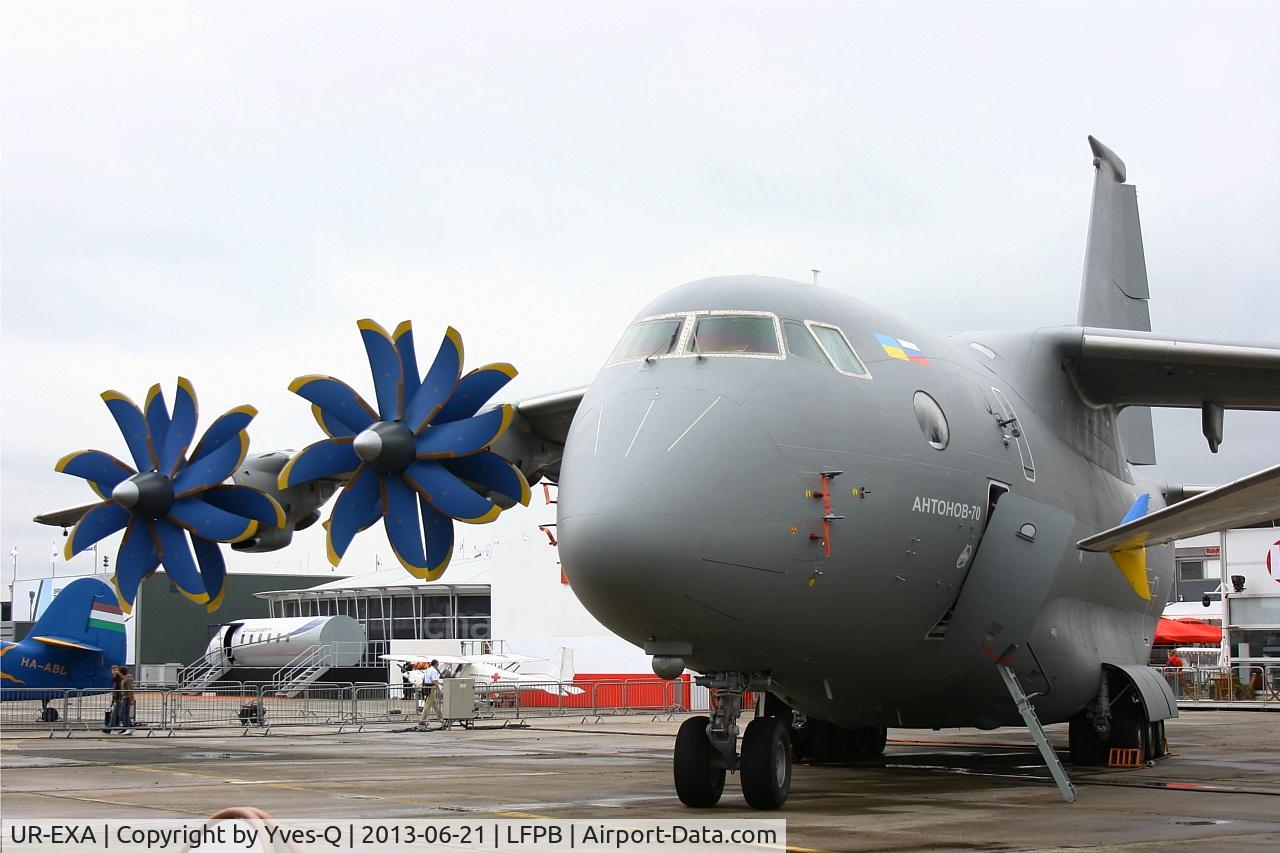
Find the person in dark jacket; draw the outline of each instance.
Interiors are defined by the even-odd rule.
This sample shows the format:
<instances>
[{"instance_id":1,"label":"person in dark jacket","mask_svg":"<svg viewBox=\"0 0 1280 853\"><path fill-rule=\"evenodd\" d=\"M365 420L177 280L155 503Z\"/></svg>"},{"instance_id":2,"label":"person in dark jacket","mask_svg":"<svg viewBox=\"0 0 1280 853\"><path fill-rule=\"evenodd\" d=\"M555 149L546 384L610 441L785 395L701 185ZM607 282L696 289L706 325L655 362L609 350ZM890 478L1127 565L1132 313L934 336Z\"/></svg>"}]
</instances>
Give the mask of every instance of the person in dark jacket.
<instances>
[{"instance_id":1,"label":"person in dark jacket","mask_svg":"<svg viewBox=\"0 0 1280 853\"><path fill-rule=\"evenodd\" d=\"M110 730L119 730L121 734L129 735L133 733L134 724L133 717L135 681L127 666L113 667L113 674L118 672L119 680L117 684L113 675L113 714L108 726Z\"/></svg>"}]
</instances>

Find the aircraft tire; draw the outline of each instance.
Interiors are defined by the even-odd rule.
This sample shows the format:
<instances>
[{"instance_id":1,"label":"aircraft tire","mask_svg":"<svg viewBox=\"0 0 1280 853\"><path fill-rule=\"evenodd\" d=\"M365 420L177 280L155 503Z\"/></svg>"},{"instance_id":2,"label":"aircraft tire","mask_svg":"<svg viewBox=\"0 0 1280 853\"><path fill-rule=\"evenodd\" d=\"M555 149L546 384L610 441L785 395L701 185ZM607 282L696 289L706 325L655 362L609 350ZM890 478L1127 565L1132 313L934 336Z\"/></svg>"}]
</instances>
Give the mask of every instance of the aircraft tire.
<instances>
[{"instance_id":1,"label":"aircraft tire","mask_svg":"<svg viewBox=\"0 0 1280 853\"><path fill-rule=\"evenodd\" d=\"M1141 760L1145 762L1151 757L1151 748L1149 742L1150 726L1147 721L1145 711L1139 701L1117 701L1112 708L1111 735L1106 747L1113 748L1140 749L1141 753ZM1106 755L1101 763L1106 763Z\"/></svg>"},{"instance_id":2,"label":"aircraft tire","mask_svg":"<svg viewBox=\"0 0 1280 853\"><path fill-rule=\"evenodd\" d=\"M1148 744L1148 759L1151 760L1161 758L1167 755L1167 745L1164 721L1162 720L1149 724Z\"/></svg>"},{"instance_id":3,"label":"aircraft tire","mask_svg":"<svg viewBox=\"0 0 1280 853\"><path fill-rule=\"evenodd\" d=\"M874 758L883 755L887 744L887 727L883 726L871 727L870 748L868 758Z\"/></svg>"},{"instance_id":4,"label":"aircraft tire","mask_svg":"<svg viewBox=\"0 0 1280 853\"><path fill-rule=\"evenodd\" d=\"M756 809L771 810L781 808L789 793L792 776L791 751L788 728L782 721L773 717L759 717L748 725L743 739L740 769L742 790L748 805Z\"/></svg>"},{"instance_id":5,"label":"aircraft tire","mask_svg":"<svg viewBox=\"0 0 1280 853\"><path fill-rule=\"evenodd\" d=\"M845 730L844 752L846 759L851 761L875 758L883 754L887 738L887 729L882 726L865 726Z\"/></svg>"},{"instance_id":6,"label":"aircraft tire","mask_svg":"<svg viewBox=\"0 0 1280 853\"><path fill-rule=\"evenodd\" d=\"M685 805L695 808L708 808L716 805L721 797L725 782L725 768L712 766L715 750L707 736L708 716L695 716L686 720L678 731L675 745L673 766L675 787L679 798Z\"/></svg>"},{"instance_id":7,"label":"aircraft tire","mask_svg":"<svg viewBox=\"0 0 1280 853\"><path fill-rule=\"evenodd\" d=\"M848 728L843 730L843 743L842 756L845 761L857 761L868 757L870 746L869 729L865 727Z\"/></svg>"},{"instance_id":8,"label":"aircraft tire","mask_svg":"<svg viewBox=\"0 0 1280 853\"><path fill-rule=\"evenodd\" d=\"M1077 766L1105 766L1107 762L1107 746L1098 735L1091 722L1082 711L1069 720L1069 747L1072 763Z\"/></svg>"},{"instance_id":9,"label":"aircraft tire","mask_svg":"<svg viewBox=\"0 0 1280 853\"><path fill-rule=\"evenodd\" d=\"M802 753L815 763L834 763L842 760L843 746L842 742L846 740L845 733L833 724L825 721L810 719L805 727L807 732Z\"/></svg>"}]
</instances>

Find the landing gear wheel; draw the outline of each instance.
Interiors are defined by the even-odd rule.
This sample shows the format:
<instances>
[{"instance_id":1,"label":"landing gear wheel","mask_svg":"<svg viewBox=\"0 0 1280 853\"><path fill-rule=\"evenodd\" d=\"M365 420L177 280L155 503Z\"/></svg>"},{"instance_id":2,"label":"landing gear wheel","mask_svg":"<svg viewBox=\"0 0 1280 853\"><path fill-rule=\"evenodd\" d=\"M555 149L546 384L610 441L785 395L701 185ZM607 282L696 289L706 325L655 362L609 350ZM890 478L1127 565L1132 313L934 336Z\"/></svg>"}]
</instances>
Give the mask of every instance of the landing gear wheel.
<instances>
[{"instance_id":1,"label":"landing gear wheel","mask_svg":"<svg viewBox=\"0 0 1280 853\"><path fill-rule=\"evenodd\" d=\"M887 727L883 726L870 727L871 734L869 738L869 752L867 757L874 758L883 755L887 744Z\"/></svg>"},{"instance_id":2,"label":"landing gear wheel","mask_svg":"<svg viewBox=\"0 0 1280 853\"><path fill-rule=\"evenodd\" d=\"M1107 746L1098 735L1091 720L1081 711L1069 720L1069 745L1071 761L1075 766L1105 766L1107 762Z\"/></svg>"},{"instance_id":3,"label":"landing gear wheel","mask_svg":"<svg viewBox=\"0 0 1280 853\"><path fill-rule=\"evenodd\" d=\"M882 726L863 726L844 730L844 758L848 761L855 761L875 758L883 754L887 739L887 729Z\"/></svg>"},{"instance_id":4,"label":"landing gear wheel","mask_svg":"<svg viewBox=\"0 0 1280 853\"><path fill-rule=\"evenodd\" d=\"M747 803L753 808L770 810L780 808L788 797L792 776L791 753L788 728L782 721L773 717L759 717L748 725L743 739L740 766L742 790Z\"/></svg>"},{"instance_id":5,"label":"landing gear wheel","mask_svg":"<svg viewBox=\"0 0 1280 853\"><path fill-rule=\"evenodd\" d=\"M1165 757L1168 753L1165 732L1165 725L1163 720L1150 723L1148 739L1149 751L1148 758L1153 760Z\"/></svg>"},{"instance_id":6,"label":"landing gear wheel","mask_svg":"<svg viewBox=\"0 0 1280 853\"><path fill-rule=\"evenodd\" d=\"M825 721L810 719L806 726L807 734L802 752L814 763L834 763L842 760L842 732L834 725Z\"/></svg>"},{"instance_id":7,"label":"landing gear wheel","mask_svg":"<svg viewBox=\"0 0 1280 853\"><path fill-rule=\"evenodd\" d=\"M724 787L726 770L712 765L718 755L707 735L709 720L708 716L695 716L686 720L678 731L674 752L674 780L678 797L685 805L696 808L710 808L720 800Z\"/></svg>"},{"instance_id":8,"label":"landing gear wheel","mask_svg":"<svg viewBox=\"0 0 1280 853\"><path fill-rule=\"evenodd\" d=\"M1151 750L1148 742L1150 725L1146 722L1146 715L1140 702L1123 699L1112 706L1112 719L1111 736L1107 746L1112 749L1119 748L1140 750L1140 762L1146 762L1151 756Z\"/></svg>"}]
</instances>

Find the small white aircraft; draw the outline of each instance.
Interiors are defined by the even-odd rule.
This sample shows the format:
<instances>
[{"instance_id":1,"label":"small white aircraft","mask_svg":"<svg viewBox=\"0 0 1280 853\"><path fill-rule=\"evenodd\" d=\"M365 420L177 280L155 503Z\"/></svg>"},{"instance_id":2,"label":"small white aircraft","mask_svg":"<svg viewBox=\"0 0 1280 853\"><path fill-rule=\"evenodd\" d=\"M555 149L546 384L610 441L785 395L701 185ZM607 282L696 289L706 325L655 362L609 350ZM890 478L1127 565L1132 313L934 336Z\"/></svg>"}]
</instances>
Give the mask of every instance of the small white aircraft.
<instances>
[{"instance_id":1,"label":"small white aircraft","mask_svg":"<svg viewBox=\"0 0 1280 853\"><path fill-rule=\"evenodd\" d=\"M479 683L508 684L521 683L554 695L577 695L584 692L582 688L572 686L574 675L571 650L561 646L551 658L552 672L523 672L518 669L523 664L544 659L509 653L492 653L476 655L416 654L403 655L385 654L378 657L389 662L414 665L425 665L434 660L442 666L454 667L453 677L470 678Z\"/></svg>"}]
</instances>

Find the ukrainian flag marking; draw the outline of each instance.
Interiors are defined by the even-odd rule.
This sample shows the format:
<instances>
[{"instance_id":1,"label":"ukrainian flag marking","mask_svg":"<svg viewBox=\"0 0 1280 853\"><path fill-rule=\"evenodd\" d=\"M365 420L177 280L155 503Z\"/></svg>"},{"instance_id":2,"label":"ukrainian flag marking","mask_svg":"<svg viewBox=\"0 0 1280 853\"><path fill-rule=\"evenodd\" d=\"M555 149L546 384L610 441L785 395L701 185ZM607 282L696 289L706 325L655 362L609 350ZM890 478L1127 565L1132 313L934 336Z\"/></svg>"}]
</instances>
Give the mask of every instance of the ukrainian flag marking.
<instances>
[{"instance_id":1,"label":"ukrainian flag marking","mask_svg":"<svg viewBox=\"0 0 1280 853\"><path fill-rule=\"evenodd\" d=\"M895 359L913 362L927 366L930 362L917 345L909 341L878 333L873 333L887 355Z\"/></svg>"}]
</instances>

